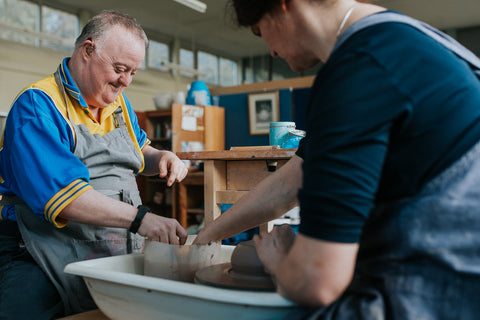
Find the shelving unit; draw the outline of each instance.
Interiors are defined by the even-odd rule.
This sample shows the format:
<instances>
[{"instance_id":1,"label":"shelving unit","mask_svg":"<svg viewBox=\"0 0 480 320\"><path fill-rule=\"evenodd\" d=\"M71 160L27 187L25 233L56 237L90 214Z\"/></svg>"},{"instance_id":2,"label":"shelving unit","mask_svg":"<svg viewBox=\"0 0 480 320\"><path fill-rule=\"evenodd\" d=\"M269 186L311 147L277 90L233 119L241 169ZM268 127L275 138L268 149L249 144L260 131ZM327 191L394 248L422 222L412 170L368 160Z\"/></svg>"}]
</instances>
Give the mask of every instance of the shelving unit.
<instances>
[{"instance_id":1,"label":"shelving unit","mask_svg":"<svg viewBox=\"0 0 480 320\"><path fill-rule=\"evenodd\" d=\"M146 132L148 137L152 142L152 146L158 148L163 149L172 150L172 110L159 110L157 111L149 111L145 112L145 124L144 129Z\"/></svg>"},{"instance_id":2,"label":"shelving unit","mask_svg":"<svg viewBox=\"0 0 480 320\"><path fill-rule=\"evenodd\" d=\"M189 173L185 179L178 185L177 200L177 218L182 226L186 227L193 224L197 224L200 222L198 216L204 214L204 175L203 171Z\"/></svg>"},{"instance_id":3,"label":"shelving unit","mask_svg":"<svg viewBox=\"0 0 480 320\"><path fill-rule=\"evenodd\" d=\"M208 151L213 151L224 150L225 146L225 109L218 106L191 106L174 104L172 107L172 146L176 153L184 151L194 151L196 150L184 149L193 146L203 145L203 150ZM192 224L198 224L203 217L200 216L204 214L204 175L203 171L190 171L186 178L176 186L175 216L179 221L182 226L186 228ZM192 127L193 118L196 118L195 122L196 124Z\"/></svg>"},{"instance_id":4,"label":"shelving unit","mask_svg":"<svg viewBox=\"0 0 480 320\"><path fill-rule=\"evenodd\" d=\"M166 186L165 179L162 179L157 176L139 176L137 180L143 204L150 208L154 212L163 216L170 217L174 217L174 190ZM145 130L147 136L151 141L151 146L159 149L172 150L172 131L171 127L172 123L172 110L156 110L154 111L149 111L137 114L141 128Z\"/></svg>"},{"instance_id":5,"label":"shelving unit","mask_svg":"<svg viewBox=\"0 0 480 320\"><path fill-rule=\"evenodd\" d=\"M224 108L216 106L194 106L173 104L172 110L160 110L137 113L140 126L144 129L154 148L170 150L174 152L191 151L182 149L201 145L205 151L223 150L225 146L225 132L224 123L225 113ZM157 177L148 177L142 176L137 179L143 203L155 212L164 216L178 218L180 223L186 228L191 224L198 223L198 216L203 215L204 209L204 183L203 172L192 168L186 178L182 183L175 184L173 188L166 187L165 179L161 179Z\"/></svg>"}]
</instances>

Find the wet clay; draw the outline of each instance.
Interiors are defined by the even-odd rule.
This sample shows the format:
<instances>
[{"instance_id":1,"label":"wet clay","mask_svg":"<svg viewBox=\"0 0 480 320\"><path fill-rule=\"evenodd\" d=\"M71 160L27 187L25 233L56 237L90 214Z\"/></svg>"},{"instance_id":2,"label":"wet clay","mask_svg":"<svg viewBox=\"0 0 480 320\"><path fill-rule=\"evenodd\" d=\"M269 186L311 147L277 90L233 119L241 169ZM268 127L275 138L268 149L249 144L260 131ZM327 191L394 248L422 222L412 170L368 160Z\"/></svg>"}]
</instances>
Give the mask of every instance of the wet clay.
<instances>
[{"instance_id":1,"label":"wet clay","mask_svg":"<svg viewBox=\"0 0 480 320\"><path fill-rule=\"evenodd\" d=\"M146 241L144 259L144 275L149 276L153 276L167 279L193 283L196 271L205 267L218 264L220 261L220 255L221 245L218 243L210 243L207 245L172 245L151 241Z\"/></svg>"},{"instance_id":2,"label":"wet clay","mask_svg":"<svg viewBox=\"0 0 480 320\"><path fill-rule=\"evenodd\" d=\"M257 254L254 242L251 240L240 243L234 250L231 259L231 263L227 263L215 265L198 270L195 275L195 282L203 284L225 288L261 291L275 291L275 286L270 276L266 273L262 264Z\"/></svg>"}]
</instances>

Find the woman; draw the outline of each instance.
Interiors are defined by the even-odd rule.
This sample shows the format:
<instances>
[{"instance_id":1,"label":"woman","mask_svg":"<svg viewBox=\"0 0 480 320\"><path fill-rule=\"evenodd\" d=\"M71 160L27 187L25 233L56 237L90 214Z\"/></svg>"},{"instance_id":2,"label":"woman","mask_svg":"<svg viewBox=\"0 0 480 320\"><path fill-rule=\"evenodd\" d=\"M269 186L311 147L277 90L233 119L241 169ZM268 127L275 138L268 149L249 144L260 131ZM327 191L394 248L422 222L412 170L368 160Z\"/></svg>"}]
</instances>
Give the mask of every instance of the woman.
<instances>
[{"instance_id":1,"label":"woman","mask_svg":"<svg viewBox=\"0 0 480 320\"><path fill-rule=\"evenodd\" d=\"M271 185L277 186L278 206L292 205L297 189L301 212L301 223L298 236L293 237L290 228L276 228L272 233L255 238L259 255L266 268L276 280L278 293L306 307L305 313L316 319L474 319L480 311L474 297L480 286L480 237L475 236L480 226L480 189L478 185L480 170L475 160L480 154L480 82L468 63L429 36L408 24L388 21L352 32L363 22L392 13L379 6L350 0L286 0L256 1L232 0L238 24L249 27L270 46L272 56L285 59L294 71L301 71L314 66L321 61L325 63L316 78L307 112L307 135L289 166L290 172L303 172L303 179L282 188L278 185L289 173L281 170L248 196L249 200L257 198ZM233 232L250 226L246 207L251 206L248 200L244 200L200 233L198 242L203 242L226 230ZM255 223L279 215L272 204L259 210Z\"/></svg>"}]
</instances>

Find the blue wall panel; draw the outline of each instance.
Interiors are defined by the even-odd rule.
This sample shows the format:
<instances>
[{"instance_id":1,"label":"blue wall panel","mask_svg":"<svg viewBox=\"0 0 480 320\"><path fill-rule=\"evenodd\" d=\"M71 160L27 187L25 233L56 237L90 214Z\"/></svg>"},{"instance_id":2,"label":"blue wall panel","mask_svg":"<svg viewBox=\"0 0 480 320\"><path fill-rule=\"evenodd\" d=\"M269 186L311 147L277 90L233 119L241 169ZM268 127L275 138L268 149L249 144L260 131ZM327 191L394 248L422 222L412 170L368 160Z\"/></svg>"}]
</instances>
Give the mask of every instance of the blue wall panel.
<instances>
[{"instance_id":1,"label":"blue wall panel","mask_svg":"<svg viewBox=\"0 0 480 320\"><path fill-rule=\"evenodd\" d=\"M248 105L248 97L249 93L240 93L240 94L218 95L218 105L225 108L225 146L226 150L233 146L260 146L269 144L269 138L268 134L262 135L250 135L249 130ZM295 121L297 129L305 130L305 110L310 97L311 88L305 89L283 89L279 90L280 121Z\"/></svg>"},{"instance_id":2,"label":"blue wall panel","mask_svg":"<svg viewBox=\"0 0 480 320\"><path fill-rule=\"evenodd\" d=\"M254 146L269 145L269 138L268 134L262 135L250 135L249 130L248 105L248 97L249 93L241 93L241 94L219 95L218 105L225 108L225 131L226 135L225 140L225 146L227 150L232 146ZM283 90L279 90L279 99L280 121L292 121L292 95L290 89L285 89Z\"/></svg>"}]
</instances>

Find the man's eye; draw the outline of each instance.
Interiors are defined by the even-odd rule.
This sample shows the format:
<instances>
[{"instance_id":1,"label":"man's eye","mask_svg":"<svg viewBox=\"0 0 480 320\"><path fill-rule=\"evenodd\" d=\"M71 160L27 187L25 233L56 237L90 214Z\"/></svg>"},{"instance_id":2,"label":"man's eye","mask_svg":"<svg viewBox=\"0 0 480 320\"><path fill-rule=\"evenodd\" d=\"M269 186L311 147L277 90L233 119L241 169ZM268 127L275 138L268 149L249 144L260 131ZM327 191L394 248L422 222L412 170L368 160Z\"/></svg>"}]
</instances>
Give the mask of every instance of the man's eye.
<instances>
[{"instance_id":1,"label":"man's eye","mask_svg":"<svg viewBox=\"0 0 480 320\"><path fill-rule=\"evenodd\" d=\"M127 71L126 68L117 66L115 66L114 69L116 73L122 73Z\"/></svg>"}]
</instances>

